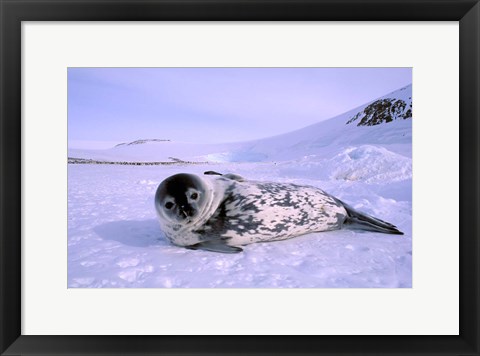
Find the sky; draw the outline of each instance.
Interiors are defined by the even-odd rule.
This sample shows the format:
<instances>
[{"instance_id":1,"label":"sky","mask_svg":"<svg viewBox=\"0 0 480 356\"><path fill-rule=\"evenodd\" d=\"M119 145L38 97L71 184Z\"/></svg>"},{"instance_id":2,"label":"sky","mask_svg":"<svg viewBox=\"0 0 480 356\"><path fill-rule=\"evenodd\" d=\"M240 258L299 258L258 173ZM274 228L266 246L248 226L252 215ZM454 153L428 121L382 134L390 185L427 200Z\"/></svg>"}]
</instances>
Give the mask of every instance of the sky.
<instances>
[{"instance_id":1,"label":"sky","mask_svg":"<svg viewBox=\"0 0 480 356\"><path fill-rule=\"evenodd\" d=\"M70 148L109 148L119 143L145 139L168 139L174 141L201 143L216 143L244 141L268 137L292 131L336 116L412 83L412 68L68 68L68 139Z\"/></svg>"}]
</instances>

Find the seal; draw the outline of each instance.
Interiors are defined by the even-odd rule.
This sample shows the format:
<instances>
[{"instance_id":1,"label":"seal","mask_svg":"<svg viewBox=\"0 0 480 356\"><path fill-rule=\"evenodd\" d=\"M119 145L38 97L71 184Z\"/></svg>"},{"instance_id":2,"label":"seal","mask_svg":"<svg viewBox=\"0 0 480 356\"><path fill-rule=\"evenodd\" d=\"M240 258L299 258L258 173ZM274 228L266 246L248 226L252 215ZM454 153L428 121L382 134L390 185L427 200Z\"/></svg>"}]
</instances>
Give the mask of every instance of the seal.
<instances>
[{"instance_id":1,"label":"seal","mask_svg":"<svg viewBox=\"0 0 480 356\"><path fill-rule=\"evenodd\" d=\"M316 187L285 183L249 181L235 174L223 174L207 170L203 176L181 173L168 177L158 186L155 196L155 206L162 231L171 243L191 249L199 249L227 253L242 252L241 246L253 243L283 240L309 233L342 229L346 228L393 234L403 234L396 226L358 211L347 204Z\"/></svg>"}]
</instances>

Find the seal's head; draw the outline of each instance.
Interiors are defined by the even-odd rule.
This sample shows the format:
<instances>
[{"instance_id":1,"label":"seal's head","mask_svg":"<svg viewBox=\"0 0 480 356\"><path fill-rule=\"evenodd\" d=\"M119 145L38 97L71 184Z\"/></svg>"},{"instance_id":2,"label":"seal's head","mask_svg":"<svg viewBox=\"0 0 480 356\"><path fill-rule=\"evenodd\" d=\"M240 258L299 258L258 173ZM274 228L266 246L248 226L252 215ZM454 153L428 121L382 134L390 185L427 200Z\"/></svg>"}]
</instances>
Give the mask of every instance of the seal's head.
<instances>
[{"instance_id":1,"label":"seal's head","mask_svg":"<svg viewBox=\"0 0 480 356\"><path fill-rule=\"evenodd\" d=\"M157 189L155 197L155 206L160 219L167 222L175 224L188 224L195 220L201 213L208 203L209 197L207 184L198 176L190 174L181 173L172 176L164 180Z\"/></svg>"}]
</instances>

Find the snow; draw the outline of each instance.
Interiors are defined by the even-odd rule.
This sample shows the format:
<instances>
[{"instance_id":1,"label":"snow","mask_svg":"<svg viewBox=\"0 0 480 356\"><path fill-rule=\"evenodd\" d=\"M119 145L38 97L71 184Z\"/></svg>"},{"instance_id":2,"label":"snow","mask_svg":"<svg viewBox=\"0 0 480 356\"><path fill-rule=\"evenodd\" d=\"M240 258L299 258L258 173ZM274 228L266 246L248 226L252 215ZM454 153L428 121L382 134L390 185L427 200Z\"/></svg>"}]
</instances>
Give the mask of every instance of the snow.
<instances>
[{"instance_id":1,"label":"snow","mask_svg":"<svg viewBox=\"0 0 480 356\"><path fill-rule=\"evenodd\" d=\"M291 133L244 143L205 145L171 142L151 142L140 145L122 146L104 150L69 150L69 157L127 161L168 161L170 157L204 163L146 166L73 164L68 165L68 286L82 288L101 287L208 288L212 287L273 288L342 288L349 287L408 288L412 286L412 195L411 120L401 120L369 127L359 127L346 123L361 107L334 118ZM182 172L201 174L208 170L238 174L248 179L294 183L316 186L346 202L355 208L396 225L405 235L401 236L349 230L314 233L283 241L247 245L241 254L225 254L180 248L168 243L159 227L153 203L155 191L159 183L168 176ZM411 97L411 86L389 95L399 97Z\"/></svg>"}]
</instances>

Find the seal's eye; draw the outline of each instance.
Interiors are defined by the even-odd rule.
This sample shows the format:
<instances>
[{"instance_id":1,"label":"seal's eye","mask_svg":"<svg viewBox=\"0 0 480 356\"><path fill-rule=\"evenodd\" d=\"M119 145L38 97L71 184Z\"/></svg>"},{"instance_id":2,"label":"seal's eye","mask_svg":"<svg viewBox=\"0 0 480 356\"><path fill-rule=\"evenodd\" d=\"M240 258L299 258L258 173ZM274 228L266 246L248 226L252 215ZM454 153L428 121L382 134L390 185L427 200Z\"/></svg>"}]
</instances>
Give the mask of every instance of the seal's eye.
<instances>
[{"instance_id":1,"label":"seal's eye","mask_svg":"<svg viewBox=\"0 0 480 356\"><path fill-rule=\"evenodd\" d=\"M171 209L172 208L174 204L172 202L168 202L165 204L165 208L167 209Z\"/></svg>"},{"instance_id":2,"label":"seal's eye","mask_svg":"<svg viewBox=\"0 0 480 356\"><path fill-rule=\"evenodd\" d=\"M191 199L196 200L198 198L198 194L196 193L192 193L191 195Z\"/></svg>"}]
</instances>

